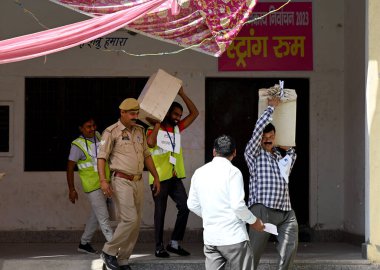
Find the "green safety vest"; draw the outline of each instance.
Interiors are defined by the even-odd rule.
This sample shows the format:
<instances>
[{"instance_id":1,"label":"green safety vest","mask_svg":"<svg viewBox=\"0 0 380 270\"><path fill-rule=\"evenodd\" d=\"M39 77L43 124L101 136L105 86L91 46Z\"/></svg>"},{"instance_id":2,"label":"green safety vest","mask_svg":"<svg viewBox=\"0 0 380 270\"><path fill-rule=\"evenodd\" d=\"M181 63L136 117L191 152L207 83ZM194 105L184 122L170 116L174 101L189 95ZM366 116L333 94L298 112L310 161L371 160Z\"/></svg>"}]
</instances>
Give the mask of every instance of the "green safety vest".
<instances>
[{"instance_id":1,"label":"green safety vest","mask_svg":"<svg viewBox=\"0 0 380 270\"><path fill-rule=\"evenodd\" d=\"M72 143L81 149L86 156L86 160L78 160L77 165L79 174L84 192L91 192L100 188L100 184L97 167L97 158L90 155L87 150L88 147L89 152L94 146L95 148L95 143L87 139L87 147L86 148L86 140L82 137L80 137L75 140ZM105 171L106 173L106 178L109 179L110 173L109 168L107 163ZM98 140L99 144L97 143L97 147L100 143L100 134L96 131L96 137ZM98 151L98 149L95 150Z\"/></svg>"},{"instance_id":2,"label":"green safety vest","mask_svg":"<svg viewBox=\"0 0 380 270\"><path fill-rule=\"evenodd\" d=\"M156 145L154 148L150 148L151 155L160 179L160 181L164 181L173 178L173 171L175 171L177 178L185 178L186 176L184 163L183 156L182 147L180 147L180 152L179 154L169 151L165 150L161 148ZM171 164L169 161L171 155L176 158L176 165ZM174 134L180 134L178 126L174 126ZM152 175L149 172L149 183L152 184L154 179ZM148 129L152 129L151 127Z\"/></svg>"}]
</instances>

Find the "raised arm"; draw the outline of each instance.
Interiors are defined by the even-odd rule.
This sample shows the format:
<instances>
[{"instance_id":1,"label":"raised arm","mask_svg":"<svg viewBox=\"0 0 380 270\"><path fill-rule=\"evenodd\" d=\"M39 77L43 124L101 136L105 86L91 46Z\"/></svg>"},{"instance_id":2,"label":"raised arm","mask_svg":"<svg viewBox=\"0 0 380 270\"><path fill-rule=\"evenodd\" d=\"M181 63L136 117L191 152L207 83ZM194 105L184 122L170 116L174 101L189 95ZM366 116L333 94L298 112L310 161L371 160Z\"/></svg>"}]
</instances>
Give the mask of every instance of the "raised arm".
<instances>
[{"instance_id":1,"label":"raised arm","mask_svg":"<svg viewBox=\"0 0 380 270\"><path fill-rule=\"evenodd\" d=\"M266 125L271 122L271 118L275 108L279 103L280 102L279 98L271 98L273 99L268 99L268 106L266 110L264 110L264 111L257 121L255 127L253 131L252 136L247 145L244 153L246 160L251 158L254 156L258 155L261 143L261 142L263 131Z\"/></svg>"},{"instance_id":2,"label":"raised arm","mask_svg":"<svg viewBox=\"0 0 380 270\"><path fill-rule=\"evenodd\" d=\"M183 100L185 102L186 106L189 111L189 115L188 115L182 120L184 129L186 128L198 117L199 113L198 109L188 96L185 93L183 87L181 87L178 94Z\"/></svg>"}]
</instances>

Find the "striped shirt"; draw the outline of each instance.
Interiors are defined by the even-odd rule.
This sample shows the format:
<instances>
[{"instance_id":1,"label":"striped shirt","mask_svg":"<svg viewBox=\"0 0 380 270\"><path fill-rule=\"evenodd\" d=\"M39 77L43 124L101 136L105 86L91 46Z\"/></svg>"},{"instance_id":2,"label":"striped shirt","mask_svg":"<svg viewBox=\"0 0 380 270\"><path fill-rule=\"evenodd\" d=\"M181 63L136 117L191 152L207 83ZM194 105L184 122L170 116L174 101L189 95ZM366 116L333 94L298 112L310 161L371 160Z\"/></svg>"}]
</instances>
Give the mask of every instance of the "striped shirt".
<instances>
[{"instance_id":1,"label":"striped shirt","mask_svg":"<svg viewBox=\"0 0 380 270\"><path fill-rule=\"evenodd\" d=\"M281 175L280 170L277 162L282 158L280 152L275 148L273 153L265 151L261 146L261 143L264 127L272 121L272 115L274 111L273 107L269 106L263 113L257 121L251 138L246 147L244 155L250 172L249 193L248 207L258 203L270 208L286 211L291 211L291 205L288 185L285 180ZM296 154L294 148L291 148L285 153L292 158L291 169L293 166L296 158Z\"/></svg>"}]
</instances>

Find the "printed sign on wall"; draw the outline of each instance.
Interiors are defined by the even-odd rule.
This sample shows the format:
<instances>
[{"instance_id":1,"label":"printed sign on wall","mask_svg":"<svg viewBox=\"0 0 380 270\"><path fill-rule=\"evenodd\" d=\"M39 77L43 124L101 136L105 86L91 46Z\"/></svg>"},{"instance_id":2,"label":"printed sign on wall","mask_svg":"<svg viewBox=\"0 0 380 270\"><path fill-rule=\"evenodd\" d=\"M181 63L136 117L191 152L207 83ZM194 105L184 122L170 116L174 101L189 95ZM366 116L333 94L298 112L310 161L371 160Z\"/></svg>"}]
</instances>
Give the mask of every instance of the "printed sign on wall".
<instances>
[{"instance_id":1,"label":"printed sign on wall","mask_svg":"<svg viewBox=\"0 0 380 270\"><path fill-rule=\"evenodd\" d=\"M289 2L284 8L265 17L244 25L242 29L226 51L218 60L218 67L219 71L280 71L313 70L312 23L312 2ZM260 17L267 13L280 7L283 3L276 2L258 3L257 4L250 20Z\"/></svg>"}]
</instances>

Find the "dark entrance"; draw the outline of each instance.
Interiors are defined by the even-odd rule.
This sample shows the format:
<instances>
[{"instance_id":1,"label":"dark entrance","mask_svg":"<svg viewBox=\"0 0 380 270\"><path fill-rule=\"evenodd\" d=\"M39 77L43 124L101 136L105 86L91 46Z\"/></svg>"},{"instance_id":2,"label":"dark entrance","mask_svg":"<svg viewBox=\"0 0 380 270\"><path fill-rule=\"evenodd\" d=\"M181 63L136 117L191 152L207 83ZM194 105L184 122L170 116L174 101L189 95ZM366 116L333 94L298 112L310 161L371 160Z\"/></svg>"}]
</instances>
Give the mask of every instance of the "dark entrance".
<instances>
[{"instance_id":1,"label":"dark entrance","mask_svg":"<svg viewBox=\"0 0 380 270\"><path fill-rule=\"evenodd\" d=\"M99 132L101 132L110 125L116 122L119 117L119 111L118 107L122 100L128 97L138 97L148 78L117 77L113 78L35 78L25 78L25 171L65 171L71 142L80 135L77 122L78 116L85 113L90 114L95 118Z\"/></svg>"},{"instance_id":2,"label":"dark entrance","mask_svg":"<svg viewBox=\"0 0 380 270\"><path fill-rule=\"evenodd\" d=\"M250 138L257 119L258 107L258 90L261 88L267 88L279 83L277 78L206 78L206 93L205 162L212 160L212 152L213 140L218 136L222 134L228 134L235 138L237 145L237 156L233 162L243 173L247 195L249 174L244 158L244 152L246 144ZM298 156L290 177L290 182L289 186L292 206L296 213L300 228L300 241L308 241L308 236L303 233L308 227L309 221L309 79L291 79L287 78L285 81L285 88L296 89L297 97L296 148Z\"/></svg>"}]
</instances>

